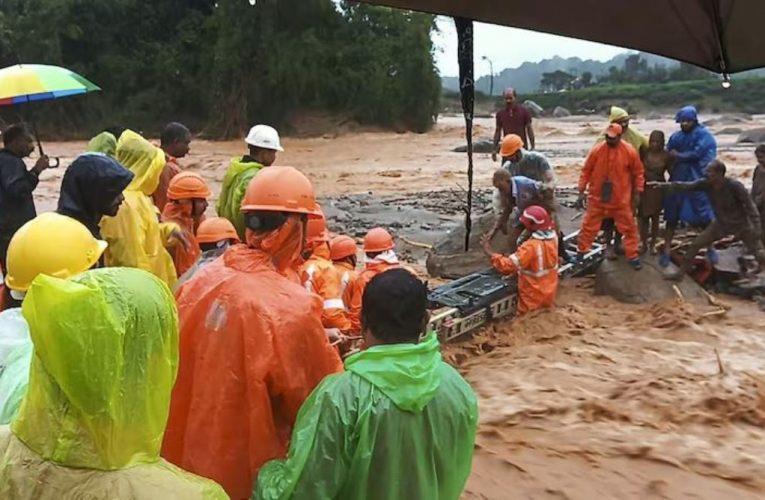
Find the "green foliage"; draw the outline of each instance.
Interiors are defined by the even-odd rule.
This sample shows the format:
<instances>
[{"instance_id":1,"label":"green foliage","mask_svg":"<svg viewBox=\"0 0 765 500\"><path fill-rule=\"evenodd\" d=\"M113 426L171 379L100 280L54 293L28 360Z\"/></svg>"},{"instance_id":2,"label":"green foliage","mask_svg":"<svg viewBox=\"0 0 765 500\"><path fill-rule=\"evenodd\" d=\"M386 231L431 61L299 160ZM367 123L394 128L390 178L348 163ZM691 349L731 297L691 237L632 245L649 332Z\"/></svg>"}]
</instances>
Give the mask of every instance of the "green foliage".
<instances>
[{"instance_id":1,"label":"green foliage","mask_svg":"<svg viewBox=\"0 0 765 500\"><path fill-rule=\"evenodd\" d=\"M647 60L642 58L640 54L633 54L626 58L623 68L612 66L609 70L609 74L600 78L600 83L616 84L635 83L649 83L687 81L713 79L714 75L707 71L686 63L680 63L677 67L668 68L662 65L655 65L649 68Z\"/></svg>"},{"instance_id":2,"label":"green foliage","mask_svg":"<svg viewBox=\"0 0 765 500\"><path fill-rule=\"evenodd\" d=\"M104 126L119 124L154 133L169 120L179 120L212 136L235 137L257 122L281 126L292 112L308 109L326 110L351 116L361 122L420 131L428 130L439 107L440 81L435 68L430 34L434 27L434 16L333 0L256 0L254 7L246 0L109 0L0 0L0 66L29 62L63 65L79 72L103 88L101 93L33 106L49 128L72 130L75 135L92 133ZM6 109L2 115L12 117Z\"/></svg>"},{"instance_id":3,"label":"green foliage","mask_svg":"<svg viewBox=\"0 0 765 500\"><path fill-rule=\"evenodd\" d=\"M703 111L712 112L743 112L752 114L761 113L765 106L765 78L734 78L731 89L723 89L718 81L712 80L682 81L662 83L602 85L567 92L524 95L520 98L532 100L547 110L551 110L558 106L567 108L574 112L587 111L605 112L611 105L617 105L627 108L632 112L644 112L656 109L674 110L684 105L693 104Z\"/></svg>"}]
</instances>

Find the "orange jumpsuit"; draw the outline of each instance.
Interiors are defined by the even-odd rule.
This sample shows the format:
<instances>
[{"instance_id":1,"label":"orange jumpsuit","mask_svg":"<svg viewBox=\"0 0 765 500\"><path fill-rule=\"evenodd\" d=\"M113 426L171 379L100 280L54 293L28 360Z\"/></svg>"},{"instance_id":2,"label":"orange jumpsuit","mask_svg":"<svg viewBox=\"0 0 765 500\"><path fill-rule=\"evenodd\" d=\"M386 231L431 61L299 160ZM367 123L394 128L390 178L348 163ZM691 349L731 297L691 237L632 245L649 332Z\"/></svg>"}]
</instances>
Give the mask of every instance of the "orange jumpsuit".
<instances>
[{"instance_id":1,"label":"orange jumpsuit","mask_svg":"<svg viewBox=\"0 0 765 500\"><path fill-rule=\"evenodd\" d=\"M329 247L327 243L321 243L313 252L310 258L301 267L301 281L306 290L319 296L323 301L323 310L321 316L322 325L326 328L336 328L344 332L349 331L351 326L342 297L343 293L342 286L342 275L335 267L330 259Z\"/></svg>"},{"instance_id":2,"label":"orange jumpsuit","mask_svg":"<svg viewBox=\"0 0 765 500\"><path fill-rule=\"evenodd\" d=\"M492 266L500 273L506 275L518 273L518 305L517 310L520 315L539 309L553 306L556 298L558 285L558 237L554 231L535 231L532 236L521 245L516 252L508 257L495 253L491 258Z\"/></svg>"},{"instance_id":3,"label":"orange jumpsuit","mask_svg":"<svg viewBox=\"0 0 765 500\"><path fill-rule=\"evenodd\" d=\"M356 333L360 333L361 329L361 311L363 295L366 285L377 275L388 270L401 267L398 263L393 264L385 262L375 261L367 263L366 267L353 282L349 283L343 298L349 303L348 314L351 325L351 332Z\"/></svg>"},{"instance_id":4,"label":"orange jumpsuit","mask_svg":"<svg viewBox=\"0 0 765 500\"><path fill-rule=\"evenodd\" d=\"M579 192L588 191L588 205L578 239L578 251L583 254L590 250L604 219L613 218L617 229L624 237L625 255L630 259L637 258L639 244L637 227L632 208L633 193L642 193L644 189L644 168L636 149L622 140L616 147L611 147L605 142L595 146L588 156L579 180ZM610 199L602 202L603 188L607 180L613 184Z\"/></svg>"},{"instance_id":5,"label":"orange jumpsuit","mask_svg":"<svg viewBox=\"0 0 765 500\"><path fill-rule=\"evenodd\" d=\"M359 278L354 266L346 262L334 262L335 267L341 275L341 294L346 310L349 311L353 299L351 296L350 292L352 288L352 284Z\"/></svg>"},{"instance_id":6,"label":"orange jumpsuit","mask_svg":"<svg viewBox=\"0 0 765 500\"><path fill-rule=\"evenodd\" d=\"M195 235L195 229L196 223L191 215L192 207L190 203L175 203L170 200L165 206L162 216L162 221L166 223L172 222L177 224L191 245L188 251L179 241L175 246L168 250L172 257L176 270L177 276L181 276L193 266L199 258L201 254L201 250Z\"/></svg>"},{"instance_id":7,"label":"orange jumpsuit","mask_svg":"<svg viewBox=\"0 0 765 500\"><path fill-rule=\"evenodd\" d=\"M249 499L259 470L266 461L285 456L295 419L302 403L325 376L343 370L339 354L331 346L320 320L322 304L319 298L284 277L274 265L274 254L260 248L299 248L302 235L298 230L295 241L288 245L277 236L258 243L261 247L238 245L230 247L222 256L206 266L176 291L180 324L180 359L163 446L163 456L177 466L218 482L234 500Z\"/></svg>"}]
</instances>

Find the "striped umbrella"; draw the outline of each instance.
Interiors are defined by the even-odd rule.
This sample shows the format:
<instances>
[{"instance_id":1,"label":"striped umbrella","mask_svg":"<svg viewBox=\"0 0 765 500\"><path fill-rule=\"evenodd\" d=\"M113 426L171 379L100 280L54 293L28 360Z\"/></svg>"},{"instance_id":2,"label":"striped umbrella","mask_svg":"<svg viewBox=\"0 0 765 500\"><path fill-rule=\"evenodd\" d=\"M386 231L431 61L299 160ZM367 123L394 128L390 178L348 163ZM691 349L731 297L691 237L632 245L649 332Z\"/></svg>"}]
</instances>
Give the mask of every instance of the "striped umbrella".
<instances>
[{"instance_id":1,"label":"striped umbrella","mask_svg":"<svg viewBox=\"0 0 765 500\"><path fill-rule=\"evenodd\" d=\"M100 88L85 78L65 68L55 66L31 64L20 64L0 69L0 106L54 99L100 90Z\"/></svg>"},{"instance_id":2,"label":"striped umbrella","mask_svg":"<svg viewBox=\"0 0 765 500\"><path fill-rule=\"evenodd\" d=\"M25 103L55 99L101 90L100 88L85 78L68 69L56 66L33 64L20 64L0 69L0 106L7 106ZM31 121L41 155L44 155L34 121Z\"/></svg>"}]
</instances>

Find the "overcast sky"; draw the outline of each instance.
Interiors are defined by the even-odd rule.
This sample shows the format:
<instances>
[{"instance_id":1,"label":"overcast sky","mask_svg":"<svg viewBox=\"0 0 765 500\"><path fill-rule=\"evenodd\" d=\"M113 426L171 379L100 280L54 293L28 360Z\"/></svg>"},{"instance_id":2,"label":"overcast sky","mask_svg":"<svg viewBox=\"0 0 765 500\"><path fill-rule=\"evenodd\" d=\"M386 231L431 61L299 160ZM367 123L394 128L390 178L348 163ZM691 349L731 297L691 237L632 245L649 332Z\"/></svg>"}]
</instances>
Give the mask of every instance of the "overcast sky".
<instances>
[{"instance_id":1,"label":"overcast sky","mask_svg":"<svg viewBox=\"0 0 765 500\"><path fill-rule=\"evenodd\" d=\"M495 73L510 67L516 67L526 61L535 62L555 56L568 57L576 57L605 61L626 50L612 46L512 28L480 23L475 23L474 38L475 71L477 77L489 74L489 64L481 59L484 55L493 61ZM434 35L436 46L436 59L438 68L442 76L458 76L458 66L456 53L457 37L452 18L439 17L438 24L440 32Z\"/></svg>"}]
</instances>

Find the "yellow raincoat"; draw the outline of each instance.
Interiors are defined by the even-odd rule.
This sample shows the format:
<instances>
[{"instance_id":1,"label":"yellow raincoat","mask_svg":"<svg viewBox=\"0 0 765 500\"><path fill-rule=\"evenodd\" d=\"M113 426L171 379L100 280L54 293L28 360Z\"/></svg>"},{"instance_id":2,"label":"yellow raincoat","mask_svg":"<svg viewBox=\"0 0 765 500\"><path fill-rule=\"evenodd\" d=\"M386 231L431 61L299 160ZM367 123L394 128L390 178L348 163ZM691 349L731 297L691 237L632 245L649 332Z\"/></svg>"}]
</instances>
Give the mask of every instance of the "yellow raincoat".
<instances>
[{"instance_id":1,"label":"yellow raincoat","mask_svg":"<svg viewBox=\"0 0 765 500\"><path fill-rule=\"evenodd\" d=\"M178 227L174 224L160 224L157 210L150 196L156 190L165 162L165 156L162 150L154 146L135 132L128 130L121 135L117 145L116 159L136 176L124 191L125 200L116 216L103 218L100 225L102 237L110 244L104 255L106 267L133 267L152 272L172 288L177 278L172 258L165 247L171 232Z\"/></svg>"},{"instance_id":2,"label":"yellow raincoat","mask_svg":"<svg viewBox=\"0 0 765 500\"><path fill-rule=\"evenodd\" d=\"M22 308L34 346L29 386L18 415L10 427L0 426L0 497L21 500L49 500L98 498L121 499L227 499L225 492L215 483L179 469L159 457L178 361L178 321L172 294L162 282L144 271L126 268L105 268L84 273L69 281L41 275L33 282Z\"/></svg>"},{"instance_id":3,"label":"yellow raincoat","mask_svg":"<svg viewBox=\"0 0 765 500\"><path fill-rule=\"evenodd\" d=\"M636 151L640 154L642 148L647 148L649 142L648 137L634 129L631 125L623 133L622 140L634 147ZM621 121L630 117L629 113L621 107L612 106L610 110L609 122L612 123ZM597 143L603 142L606 139L602 133L596 142Z\"/></svg>"}]
</instances>

